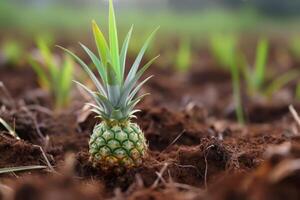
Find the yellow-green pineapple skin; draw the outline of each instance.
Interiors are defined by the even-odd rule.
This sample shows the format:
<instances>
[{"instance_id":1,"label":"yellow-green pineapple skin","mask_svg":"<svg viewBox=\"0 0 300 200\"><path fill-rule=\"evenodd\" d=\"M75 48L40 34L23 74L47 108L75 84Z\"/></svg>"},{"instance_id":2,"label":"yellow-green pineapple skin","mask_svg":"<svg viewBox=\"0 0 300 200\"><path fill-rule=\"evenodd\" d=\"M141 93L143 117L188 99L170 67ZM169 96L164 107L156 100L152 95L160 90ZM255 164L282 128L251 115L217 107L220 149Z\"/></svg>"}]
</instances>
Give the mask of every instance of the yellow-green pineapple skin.
<instances>
[{"instance_id":1,"label":"yellow-green pineapple skin","mask_svg":"<svg viewBox=\"0 0 300 200\"><path fill-rule=\"evenodd\" d=\"M127 124L108 126L106 122L104 121L94 127L93 133L90 139L89 144L89 151L93 164L99 166L103 169L109 169L115 167L123 167L127 169L132 167L136 167L141 165L146 155L147 150L147 146L145 138L143 133L137 124L128 122Z\"/></svg>"}]
</instances>

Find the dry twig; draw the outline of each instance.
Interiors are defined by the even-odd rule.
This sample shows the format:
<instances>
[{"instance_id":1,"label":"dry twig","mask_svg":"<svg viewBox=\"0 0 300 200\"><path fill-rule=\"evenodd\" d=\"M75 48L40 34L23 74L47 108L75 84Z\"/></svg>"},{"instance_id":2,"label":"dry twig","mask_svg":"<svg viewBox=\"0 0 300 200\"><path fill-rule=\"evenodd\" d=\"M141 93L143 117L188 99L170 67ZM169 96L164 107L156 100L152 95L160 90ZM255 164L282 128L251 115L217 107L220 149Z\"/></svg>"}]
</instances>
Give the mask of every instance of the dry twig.
<instances>
[{"instance_id":1,"label":"dry twig","mask_svg":"<svg viewBox=\"0 0 300 200\"><path fill-rule=\"evenodd\" d=\"M176 143L181 136L185 133L185 129L179 133L176 137L165 149L161 151L159 155L166 151L167 150L174 144Z\"/></svg>"},{"instance_id":2,"label":"dry twig","mask_svg":"<svg viewBox=\"0 0 300 200\"><path fill-rule=\"evenodd\" d=\"M9 103L10 102L12 104L14 104L14 100L9 92L3 83L3 82L0 81L0 88L3 92L2 95L3 93L6 97Z\"/></svg>"},{"instance_id":3,"label":"dry twig","mask_svg":"<svg viewBox=\"0 0 300 200\"><path fill-rule=\"evenodd\" d=\"M204 179L205 189L207 189L207 180L208 166L207 156L209 152L209 149L215 145L211 145L206 148L204 157L205 161L205 170Z\"/></svg>"},{"instance_id":4,"label":"dry twig","mask_svg":"<svg viewBox=\"0 0 300 200\"><path fill-rule=\"evenodd\" d=\"M271 172L269 176L269 180L273 183L279 182L281 180L288 176L294 172L298 170L300 170L300 159L295 159L293 160L287 160L283 161L274 168Z\"/></svg>"},{"instance_id":5,"label":"dry twig","mask_svg":"<svg viewBox=\"0 0 300 200\"><path fill-rule=\"evenodd\" d=\"M164 163L164 164L159 173L157 172L156 171L157 177L157 178L152 185L151 188L156 188L160 180L165 183L165 181L162 177L164 173L168 166L168 163Z\"/></svg>"},{"instance_id":6,"label":"dry twig","mask_svg":"<svg viewBox=\"0 0 300 200\"><path fill-rule=\"evenodd\" d=\"M289 111L290 111L294 119L298 125L300 129L300 118L297 112L293 106L294 105L290 105L289 107Z\"/></svg>"},{"instance_id":7,"label":"dry twig","mask_svg":"<svg viewBox=\"0 0 300 200\"><path fill-rule=\"evenodd\" d=\"M32 145L35 147L39 148L45 161L46 161L46 163L51 172L57 172L55 170L49 161L42 147L38 145Z\"/></svg>"}]
</instances>

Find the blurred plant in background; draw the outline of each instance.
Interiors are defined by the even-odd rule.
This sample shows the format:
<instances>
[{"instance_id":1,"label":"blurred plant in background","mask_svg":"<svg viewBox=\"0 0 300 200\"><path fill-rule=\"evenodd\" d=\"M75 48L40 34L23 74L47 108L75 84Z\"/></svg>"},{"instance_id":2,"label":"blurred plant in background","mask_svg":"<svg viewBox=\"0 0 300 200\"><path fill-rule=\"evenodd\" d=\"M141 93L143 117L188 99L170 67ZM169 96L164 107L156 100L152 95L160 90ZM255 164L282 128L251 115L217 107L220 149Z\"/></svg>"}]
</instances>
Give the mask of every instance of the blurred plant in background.
<instances>
[{"instance_id":1,"label":"blurred plant in background","mask_svg":"<svg viewBox=\"0 0 300 200\"><path fill-rule=\"evenodd\" d=\"M296 95L296 100L300 101L300 81L298 81L296 88L296 92L295 97Z\"/></svg>"},{"instance_id":2,"label":"blurred plant in background","mask_svg":"<svg viewBox=\"0 0 300 200\"><path fill-rule=\"evenodd\" d=\"M219 65L225 69L229 70L232 65L235 61L236 57L234 54L236 53L237 44L238 40L234 35L219 34L215 34L211 36L210 41L210 49L212 54L217 61Z\"/></svg>"},{"instance_id":3,"label":"blurred plant in background","mask_svg":"<svg viewBox=\"0 0 300 200\"><path fill-rule=\"evenodd\" d=\"M265 14L262 7L270 7L270 9L275 9L276 5L283 4L282 8L285 8L294 10L300 7L294 0L289 0L272 3L272 0L247 1L233 0L220 0L216 1L206 0L190 0L186 1L176 0L124 0L120 1L116 1L116 7L121 15L120 20L120 29L130 26L129 21L134 23L136 27L139 27L139 35L145 33L149 29L154 26L157 21L161 24L162 32L172 35L193 35L196 39L200 32L208 36L211 32L256 30L261 31L290 29L290 27L298 27L299 12L293 14L292 18L282 19L283 21L274 19ZM73 34L88 34L85 30L89 21L91 18L104 19L105 12L103 8L107 1L91 0L82 1L78 0L11 0L9 1L0 1L0 12L2 17L0 19L0 25L4 32L13 29L22 29L18 32L23 34L44 31L54 31L52 32L65 31ZM266 2L263 6L261 2ZM150 18L151 16L151 20L145 20Z\"/></svg>"},{"instance_id":4,"label":"blurred plant in background","mask_svg":"<svg viewBox=\"0 0 300 200\"><path fill-rule=\"evenodd\" d=\"M14 40L10 40L7 40L2 43L0 51L0 55L1 57L0 62L5 65L7 64L11 66L19 66L22 61L23 61L25 52L24 48L21 42Z\"/></svg>"},{"instance_id":5,"label":"blurred plant in background","mask_svg":"<svg viewBox=\"0 0 300 200\"><path fill-rule=\"evenodd\" d=\"M30 62L33 69L36 73L38 77L38 81L41 87L46 90L50 92L54 99L55 106L56 110L62 109L69 104L70 98L71 89L73 77L73 73L74 63L70 56L66 55L60 59L54 54L50 51L48 41L44 39L40 38L37 41L38 53L37 55L29 58L29 62Z\"/></svg>"},{"instance_id":6,"label":"blurred plant in background","mask_svg":"<svg viewBox=\"0 0 300 200\"><path fill-rule=\"evenodd\" d=\"M268 39L272 39L273 33L284 36L283 41L288 40L288 48L295 58L300 59L300 38L297 34L300 30L299 26L300 12L300 1L292 0L255 0L251 1L231 0L184 0L120 0L115 2L120 18L119 22L121 34L125 34L124 29L133 23L137 27L135 33L135 39L128 48L128 63L133 61L132 55L138 53L144 38L144 34L154 27L159 23L161 27L157 45L151 47L145 55L145 59L153 57L153 55L160 54L162 58L154 65L163 68L169 67L180 72L188 72L192 65L196 66L195 58L199 53L200 45L208 41L209 50L217 64L216 65L232 75L233 95L238 109L242 109L242 96L252 100L261 97L266 100L272 100L272 96L292 80L294 90L298 71L284 68L285 73L277 75L281 71L273 68L273 63L268 63L269 45L267 39L262 39L257 46L255 59L253 63L247 60L252 56L246 52L242 52L239 48L241 37L267 35ZM26 61L22 56L24 49L23 45L29 47L32 43L32 35L54 34L64 45L74 41L72 40L91 42L86 36L90 19L98 18L100 23L104 23L106 12L104 8L108 1L90 0L11 0L9 1L0 1L0 26L2 31L0 35L1 38L22 36L22 42L10 40L0 45L1 49L2 60L15 66L19 62ZM57 72L65 73L71 71L70 66L72 62L68 57L59 58L49 50L49 43L44 42L52 39L47 38L39 44L40 59L31 58L31 64L38 75L41 86L51 92L56 102L56 107L62 107L63 102L68 102L68 92L63 95L58 86L64 85L66 91L70 91L70 77L65 78ZM300 82L294 95L300 100ZM238 117L241 122L242 111L238 111ZM251 50L256 45L246 47ZM104 28L103 32L107 34L108 30Z\"/></svg>"},{"instance_id":7,"label":"blurred plant in background","mask_svg":"<svg viewBox=\"0 0 300 200\"><path fill-rule=\"evenodd\" d=\"M175 58L175 68L180 72L187 72L191 66L192 59L192 55L191 44L190 39L186 37L185 37L180 40L178 49L177 54Z\"/></svg>"},{"instance_id":8,"label":"blurred plant in background","mask_svg":"<svg viewBox=\"0 0 300 200\"><path fill-rule=\"evenodd\" d=\"M253 66L249 65L246 60L244 55L242 55L238 58L242 59L241 66L246 85L248 95L251 97L264 97L270 100L272 98L273 94L277 92L281 89L287 84L293 80L295 80L299 75L299 70L290 70L280 75L276 76L271 73L267 66L269 47L268 41L265 39L260 39L257 45L256 52L255 62Z\"/></svg>"},{"instance_id":9,"label":"blurred plant in background","mask_svg":"<svg viewBox=\"0 0 300 200\"><path fill-rule=\"evenodd\" d=\"M224 60L223 66L227 66L224 64L229 64L232 79L233 95L235 105L236 115L239 123L243 124L245 120L244 121L243 106L242 97L244 93L241 92L241 83L242 85L241 76L245 81L245 85L247 98L255 99L259 99L263 98L265 100L271 101L274 94L276 93L289 83L296 80L299 78L300 72L299 70L289 70L282 74L278 75L273 74L267 67L269 47L269 42L265 39L260 39L257 44L255 61L253 67L246 62L246 56L241 52L234 48L233 43L228 43L231 48L227 47L229 52L226 53L224 57L226 62ZM297 85L296 92L296 98L299 99L300 95L300 84ZM225 48L218 48L224 50L225 53Z\"/></svg>"},{"instance_id":10,"label":"blurred plant in background","mask_svg":"<svg viewBox=\"0 0 300 200\"><path fill-rule=\"evenodd\" d=\"M231 75L232 93L233 103L237 121L241 124L245 124L245 118L244 114L243 101L241 89L242 89L242 84L240 75L239 56L238 47L237 49L238 38L232 34L213 34L209 39L209 48L211 54L218 63L217 64L224 70L228 71Z\"/></svg>"},{"instance_id":11,"label":"blurred plant in background","mask_svg":"<svg viewBox=\"0 0 300 200\"><path fill-rule=\"evenodd\" d=\"M265 39L261 39L258 43L256 50L256 54L255 61L253 67L249 67L249 65L246 60L244 55L240 55L242 56L240 57L244 59L241 66L242 68L244 77L246 81L247 91L250 96L257 95L262 92L263 87L265 82L266 67L268 56L268 51L269 45L267 40Z\"/></svg>"},{"instance_id":12,"label":"blurred plant in background","mask_svg":"<svg viewBox=\"0 0 300 200\"><path fill-rule=\"evenodd\" d=\"M293 36L289 41L290 48L291 52L293 55L294 56L298 59L300 60L300 36Z\"/></svg>"},{"instance_id":13,"label":"blurred plant in background","mask_svg":"<svg viewBox=\"0 0 300 200\"><path fill-rule=\"evenodd\" d=\"M244 124L245 122L244 110L241 92L241 88L240 73L236 60L232 59L232 63L230 64L230 68L232 85L233 97L233 101L235 108L236 116L237 120L240 124ZM231 55L234 56L234 54ZM235 53L234 51L233 53Z\"/></svg>"}]
</instances>

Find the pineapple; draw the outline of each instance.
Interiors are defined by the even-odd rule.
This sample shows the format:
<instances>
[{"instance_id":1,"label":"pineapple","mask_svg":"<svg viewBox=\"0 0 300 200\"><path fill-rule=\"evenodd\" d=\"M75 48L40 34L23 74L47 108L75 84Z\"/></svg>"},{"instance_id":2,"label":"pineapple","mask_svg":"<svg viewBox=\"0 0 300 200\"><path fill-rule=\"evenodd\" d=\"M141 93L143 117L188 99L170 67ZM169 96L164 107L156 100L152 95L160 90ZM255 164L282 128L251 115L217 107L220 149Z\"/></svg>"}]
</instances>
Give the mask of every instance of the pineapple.
<instances>
[{"instance_id":1,"label":"pineapple","mask_svg":"<svg viewBox=\"0 0 300 200\"><path fill-rule=\"evenodd\" d=\"M135 118L134 114L140 110L133 109L146 94L136 97L138 92L145 82L147 82L152 76L149 77L137 84L137 82L158 56L154 58L147 63L139 70L138 69L143 56L157 29L151 34L144 44L125 78L125 67L127 51L132 32L132 26L125 38L120 52L116 25L114 10L112 0L109 0L109 45L107 42L95 21L92 22L93 32L99 56L98 57L84 45L80 44L85 51L90 57L98 72L101 80L98 80L88 66L78 57L70 51L61 47L76 59L89 76L97 89L97 91L92 91L83 84L76 82L82 88L92 97L95 103L88 103L92 111L96 113L98 117L102 119L100 123L95 126L89 142L89 148L90 158L94 166L99 166L105 170L115 168L123 168L127 169L141 165L147 153L147 145L145 137L139 126L135 123L131 122L131 118Z\"/></svg>"}]
</instances>

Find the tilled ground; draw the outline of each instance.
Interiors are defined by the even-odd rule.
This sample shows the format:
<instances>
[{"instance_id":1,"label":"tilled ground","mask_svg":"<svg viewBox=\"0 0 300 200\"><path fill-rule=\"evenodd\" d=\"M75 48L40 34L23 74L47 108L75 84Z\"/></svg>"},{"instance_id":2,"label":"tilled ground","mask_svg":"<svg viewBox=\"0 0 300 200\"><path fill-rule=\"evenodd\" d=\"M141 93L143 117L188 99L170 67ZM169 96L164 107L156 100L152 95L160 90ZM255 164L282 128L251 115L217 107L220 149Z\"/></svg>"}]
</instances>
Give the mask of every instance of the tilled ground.
<instances>
[{"instance_id":1,"label":"tilled ground","mask_svg":"<svg viewBox=\"0 0 300 200\"><path fill-rule=\"evenodd\" d=\"M88 139L94 125L98 123L93 114L86 115L82 112L83 98L74 90L74 100L71 106L62 112L51 112L51 101L49 95L39 89L32 71L27 69L17 69L13 71L3 68L0 72L0 78L11 95L2 91L0 99L0 116L13 125L21 139L17 139L8 134L4 128L0 126L0 168L30 165L47 165L47 159L56 171L50 169L0 175L0 199L44 200L61 199L165 199L284 199L300 199L300 192L298 188L300 180L300 139L297 125L289 112L287 102L274 99L271 104L263 102L257 103L252 101L246 104L248 125L243 127L235 122L231 96L230 74L214 70L193 69L189 74L179 75L164 69L153 68L149 73L155 74L156 78L145 87L143 92L152 92L151 96L145 99L138 107L143 111L138 114L137 123L141 126L149 143L149 155L141 167L122 172L105 172L93 167L89 160L88 149ZM300 108L299 104L294 104L296 109ZM47 154L45 158L40 148Z\"/></svg>"}]
</instances>

